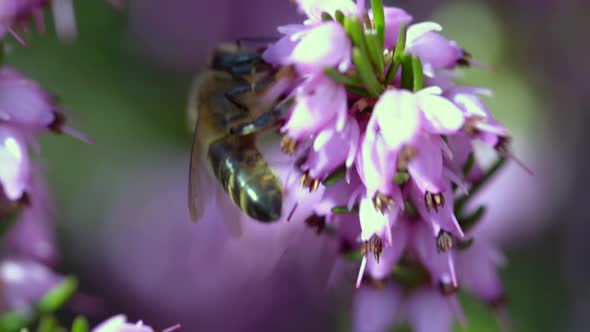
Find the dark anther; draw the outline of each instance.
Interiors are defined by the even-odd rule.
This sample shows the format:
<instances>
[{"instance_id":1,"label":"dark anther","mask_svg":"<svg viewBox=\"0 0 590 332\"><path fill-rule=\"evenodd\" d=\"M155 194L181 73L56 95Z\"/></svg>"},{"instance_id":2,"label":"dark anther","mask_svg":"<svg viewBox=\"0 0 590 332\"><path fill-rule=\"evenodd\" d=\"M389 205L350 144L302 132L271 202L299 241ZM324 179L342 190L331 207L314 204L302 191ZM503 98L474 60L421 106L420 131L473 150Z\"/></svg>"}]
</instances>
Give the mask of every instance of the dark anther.
<instances>
[{"instance_id":1,"label":"dark anther","mask_svg":"<svg viewBox=\"0 0 590 332\"><path fill-rule=\"evenodd\" d=\"M451 283L443 281L439 281L438 287L439 285L439 291L445 296L453 295L454 294L458 291L458 286L456 286Z\"/></svg>"},{"instance_id":2,"label":"dark anther","mask_svg":"<svg viewBox=\"0 0 590 332\"><path fill-rule=\"evenodd\" d=\"M391 211L391 207L395 204L395 202L392 197L389 196L381 193L377 192L373 198L373 203L376 210L383 214L384 214Z\"/></svg>"},{"instance_id":3,"label":"dark anther","mask_svg":"<svg viewBox=\"0 0 590 332\"><path fill-rule=\"evenodd\" d=\"M316 215L317 214L314 214L310 216L305 220L305 224L315 230L318 235L322 233L324 230L326 226L326 221L325 217Z\"/></svg>"},{"instance_id":4,"label":"dark anther","mask_svg":"<svg viewBox=\"0 0 590 332\"><path fill-rule=\"evenodd\" d=\"M454 238L453 238L452 234L444 230L441 230L437 236L436 241L437 250L440 254L441 253L445 252L453 248L455 244Z\"/></svg>"},{"instance_id":5,"label":"dark anther","mask_svg":"<svg viewBox=\"0 0 590 332\"><path fill-rule=\"evenodd\" d=\"M433 194L435 193L426 192L424 198L426 209L429 213L431 208L433 208L438 214L439 208L444 207L445 203L445 199L443 195L440 193Z\"/></svg>"},{"instance_id":6,"label":"dark anther","mask_svg":"<svg viewBox=\"0 0 590 332\"><path fill-rule=\"evenodd\" d=\"M370 252L372 252L374 256L376 262L379 263L380 256L382 253L383 249L383 245L382 241L380 237L376 235L374 235L367 241L363 242L362 246L361 247L361 253L364 255Z\"/></svg>"},{"instance_id":7,"label":"dark anther","mask_svg":"<svg viewBox=\"0 0 590 332\"><path fill-rule=\"evenodd\" d=\"M321 182L319 179L315 179L310 176L309 172L305 172L302 176L300 180L300 185L303 187L308 188L310 192L313 192L317 190Z\"/></svg>"},{"instance_id":8,"label":"dark anther","mask_svg":"<svg viewBox=\"0 0 590 332\"><path fill-rule=\"evenodd\" d=\"M65 116L62 112L56 111L54 113L55 118L54 119L49 125L48 127L53 133L58 134L62 134L62 130L64 123L65 125L66 118Z\"/></svg>"}]
</instances>

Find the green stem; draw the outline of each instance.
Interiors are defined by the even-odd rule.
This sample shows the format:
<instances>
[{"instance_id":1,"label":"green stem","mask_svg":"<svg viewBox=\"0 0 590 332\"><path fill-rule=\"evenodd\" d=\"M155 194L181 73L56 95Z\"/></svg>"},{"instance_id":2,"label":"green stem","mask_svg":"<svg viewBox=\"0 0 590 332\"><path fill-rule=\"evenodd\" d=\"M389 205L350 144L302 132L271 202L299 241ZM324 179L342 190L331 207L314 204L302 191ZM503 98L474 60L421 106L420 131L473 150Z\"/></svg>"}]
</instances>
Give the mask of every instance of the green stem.
<instances>
[{"instance_id":1,"label":"green stem","mask_svg":"<svg viewBox=\"0 0 590 332\"><path fill-rule=\"evenodd\" d=\"M507 160L506 157L501 156L497 160L486 172L484 176L478 181L474 183L470 189L469 194L461 197L456 200L455 205L455 215L460 215L464 208L471 198L475 196L494 175L505 165Z\"/></svg>"},{"instance_id":2,"label":"green stem","mask_svg":"<svg viewBox=\"0 0 590 332\"><path fill-rule=\"evenodd\" d=\"M377 78L373 69L367 57L358 47L354 47L352 53L352 58L354 63L358 70L365 87L373 98L378 98L383 91L384 90Z\"/></svg>"},{"instance_id":3,"label":"green stem","mask_svg":"<svg viewBox=\"0 0 590 332\"><path fill-rule=\"evenodd\" d=\"M371 5L373 12L373 18L375 29L376 29L379 43L381 49L383 49L384 41L385 20L384 15L384 9L383 4L381 0L371 0Z\"/></svg>"}]
</instances>

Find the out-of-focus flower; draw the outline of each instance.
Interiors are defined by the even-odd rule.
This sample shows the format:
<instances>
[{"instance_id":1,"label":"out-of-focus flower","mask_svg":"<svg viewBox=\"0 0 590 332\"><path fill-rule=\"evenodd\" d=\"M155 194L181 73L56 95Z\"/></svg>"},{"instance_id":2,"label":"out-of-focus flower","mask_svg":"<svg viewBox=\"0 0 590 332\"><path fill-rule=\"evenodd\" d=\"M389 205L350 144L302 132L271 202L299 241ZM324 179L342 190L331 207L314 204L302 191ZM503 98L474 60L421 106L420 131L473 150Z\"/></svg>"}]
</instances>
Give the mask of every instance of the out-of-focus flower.
<instances>
[{"instance_id":1,"label":"out-of-focus flower","mask_svg":"<svg viewBox=\"0 0 590 332\"><path fill-rule=\"evenodd\" d=\"M140 321L134 324L128 322L126 316L122 315L117 315L112 317L94 328L91 332L154 332L153 328L147 325L145 325ZM176 330L180 328L180 324L164 329L162 332L171 332Z\"/></svg>"},{"instance_id":2,"label":"out-of-focus flower","mask_svg":"<svg viewBox=\"0 0 590 332\"><path fill-rule=\"evenodd\" d=\"M120 310L143 318L147 322L161 326L177 321L187 330L230 331L271 330L298 331L302 329L329 330L333 321L334 295L328 292L327 284L336 256L337 244L319 237L301 221L313 214L313 204L321 195L321 191L311 194L298 186L298 172L294 173L287 165L290 160L277 150L265 154L270 164L276 167L285 187L284 216L278 223L262 224L244 217L206 168L202 168L205 181L197 198L209 200L204 206L203 217L195 224L191 223L186 206L186 160L177 154L161 152L163 163L140 162L127 165L125 175L111 202L112 211L106 213L96 248L101 248L103 265L100 287L114 302L123 304ZM224 219L235 219L241 223L241 237L231 236L224 224ZM299 202L289 222L285 222L295 202ZM218 308L224 308L223 312L233 312L231 321ZM161 262L161 268L153 269L153 262Z\"/></svg>"},{"instance_id":3,"label":"out-of-focus flower","mask_svg":"<svg viewBox=\"0 0 590 332\"><path fill-rule=\"evenodd\" d=\"M77 31L72 0L55 0L51 1L43 0L7 0L2 2L0 9L0 19L1 23L0 34L0 39L8 32L20 43L25 45L25 41L18 34L18 29L26 30L32 21L39 32L45 32L44 13L44 9L50 5L53 13L56 31L60 39L67 41L76 39Z\"/></svg>"},{"instance_id":4,"label":"out-of-focus flower","mask_svg":"<svg viewBox=\"0 0 590 332\"><path fill-rule=\"evenodd\" d=\"M31 176L30 187L27 193L27 201L10 229L4 237L4 253L10 257L22 259L31 259L45 264L49 266L56 266L59 260L57 248L53 218L54 217L53 204L50 195L39 171L35 171Z\"/></svg>"},{"instance_id":5,"label":"out-of-focus flower","mask_svg":"<svg viewBox=\"0 0 590 332\"><path fill-rule=\"evenodd\" d=\"M22 259L8 259L6 258L0 261L0 282L2 289L2 302L7 310L19 311L28 314L35 303L39 300L50 290L63 281L63 277L56 274L43 264L30 260Z\"/></svg>"}]
</instances>

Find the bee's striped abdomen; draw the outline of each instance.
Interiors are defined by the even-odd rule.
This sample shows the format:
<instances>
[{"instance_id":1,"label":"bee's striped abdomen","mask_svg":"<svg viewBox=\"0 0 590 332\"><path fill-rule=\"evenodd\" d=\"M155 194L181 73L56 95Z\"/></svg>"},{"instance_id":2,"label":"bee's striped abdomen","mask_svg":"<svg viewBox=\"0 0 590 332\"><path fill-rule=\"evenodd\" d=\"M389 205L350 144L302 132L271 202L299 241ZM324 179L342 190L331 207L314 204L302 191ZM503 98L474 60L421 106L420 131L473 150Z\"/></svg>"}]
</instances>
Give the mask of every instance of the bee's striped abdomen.
<instances>
[{"instance_id":1,"label":"bee's striped abdomen","mask_svg":"<svg viewBox=\"0 0 590 332\"><path fill-rule=\"evenodd\" d=\"M217 178L234 203L251 218L266 222L276 221L280 218L282 207L282 187L278 177L270 167L255 146L254 137L250 136L225 136L211 143L208 150L208 157L211 167Z\"/></svg>"}]
</instances>

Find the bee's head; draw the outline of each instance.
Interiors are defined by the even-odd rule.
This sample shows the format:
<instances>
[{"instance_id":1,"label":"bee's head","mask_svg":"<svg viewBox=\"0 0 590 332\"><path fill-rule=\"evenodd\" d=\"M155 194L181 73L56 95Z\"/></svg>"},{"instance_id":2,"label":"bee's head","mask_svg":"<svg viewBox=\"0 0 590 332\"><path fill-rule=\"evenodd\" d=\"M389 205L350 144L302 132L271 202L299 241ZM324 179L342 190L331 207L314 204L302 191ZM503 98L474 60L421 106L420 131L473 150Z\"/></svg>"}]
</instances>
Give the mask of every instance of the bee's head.
<instances>
[{"instance_id":1,"label":"bee's head","mask_svg":"<svg viewBox=\"0 0 590 332\"><path fill-rule=\"evenodd\" d=\"M225 43L215 49L212 55L209 63L211 69L216 70L225 71L235 75L246 75L252 73L253 69L257 68L264 63L261 52L247 49L242 47L237 43Z\"/></svg>"}]
</instances>

